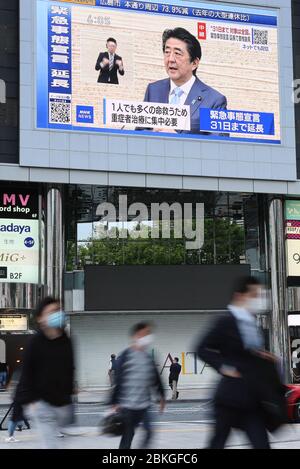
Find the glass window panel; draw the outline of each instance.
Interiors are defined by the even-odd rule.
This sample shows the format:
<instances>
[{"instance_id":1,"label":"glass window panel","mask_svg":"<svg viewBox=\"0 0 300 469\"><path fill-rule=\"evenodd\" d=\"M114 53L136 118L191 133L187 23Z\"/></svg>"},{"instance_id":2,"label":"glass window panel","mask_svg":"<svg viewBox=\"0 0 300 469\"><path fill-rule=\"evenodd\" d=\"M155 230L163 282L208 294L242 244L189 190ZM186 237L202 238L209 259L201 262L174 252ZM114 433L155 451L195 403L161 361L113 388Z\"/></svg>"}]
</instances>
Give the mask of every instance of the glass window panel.
<instances>
[{"instance_id":1,"label":"glass window panel","mask_svg":"<svg viewBox=\"0 0 300 469\"><path fill-rule=\"evenodd\" d=\"M248 254L251 247L257 251L259 244L259 238L257 198L247 194L205 192L197 191L188 191L118 188L119 187L88 186L74 185L67 188L66 215L66 265L68 270L81 269L86 263L95 263L111 265L134 264L195 264L234 263L245 262L245 239L244 212L246 209L246 243ZM201 249L187 250L184 237L184 226L182 226L182 237L174 238L174 219L170 224L170 238L162 239L162 221L159 222L160 239L152 239L150 230L154 227L154 223L151 219L151 206L152 202L172 204L176 202L183 204L189 203L193 205L193 218L196 212L195 203L204 203L205 214L204 227L204 243ZM108 224L111 237L104 237L105 222L100 222L96 212L99 203L108 202L113 203L118 211L119 199L120 194L127 195L127 206L135 202L141 202L147 205L149 220L143 222L138 227L144 231L144 238L129 237L137 227L137 222L128 221L124 222L115 221ZM193 228L197 227L194 219ZM253 253L250 257L254 263Z\"/></svg>"},{"instance_id":2,"label":"glass window panel","mask_svg":"<svg viewBox=\"0 0 300 469\"><path fill-rule=\"evenodd\" d=\"M91 222L87 223L78 223L77 226L77 240L80 241L87 241L92 239L93 237L93 223Z\"/></svg>"}]
</instances>

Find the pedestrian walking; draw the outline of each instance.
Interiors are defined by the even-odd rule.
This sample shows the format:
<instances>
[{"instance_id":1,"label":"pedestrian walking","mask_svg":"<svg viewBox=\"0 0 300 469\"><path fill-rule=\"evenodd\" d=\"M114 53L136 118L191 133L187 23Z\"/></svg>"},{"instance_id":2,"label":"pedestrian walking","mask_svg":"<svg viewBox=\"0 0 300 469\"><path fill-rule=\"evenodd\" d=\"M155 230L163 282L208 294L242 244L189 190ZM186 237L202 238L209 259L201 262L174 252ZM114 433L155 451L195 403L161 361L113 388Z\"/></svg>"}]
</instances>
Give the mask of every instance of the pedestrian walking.
<instances>
[{"instance_id":1,"label":"pedestrian walking","mask_svg":"<svg viewBox=\"0 0 300 469\"><path fill-rule=\"evenodd\" d=\"M150 323L142 322L135 325L131 330L132 344L118 357L116 367L116 379L112 394L111 402L114 411L121 413L123 424L123 432L119 448L122 449L130 449L135 431L139 424L143 424L145 435L141 446L145 448L149 446L152 436L152 429L149 410L151 405L151 390L154 389L158 394L160 398L160 411L163 412L165 405L165 395L162 383L149 348L153 340L152 327Z\"/></svg>"},{"instance_id":2,"label":"pedestrian walking","mask_svg":"<svg viewBox=\"0 0 300 469\"><path fill-rule=\"evenodd\" d=\"M116 362L116 355L112 353L109 364L109 370L108 372L110 383L111 388L114 384L115 380Z\"/></svg>"},{"instance_id":3,"label":"pedestrian walking","mask_svg":"<svg viewBox=\"0 0 300 469\"><path fill-rule=\"evenodd\" d=\"M47 297L39 305L36 312L36 318L38 325L38 333L33 336L26 350L20 381L17 387L16 400L19 404L26 405L25 412L32 421L36 428L43 448L59 448L60 428L71 423L73 419L72 395L74 388L74 367L73 350L70 338L64 333L65 323L65 314L62 310L60 301L54 298Z\"/></svg>"},{"instance_id":4,"label":"pedestrian walking","mask_svg":"<svg viewBox=\"0 0 300 469\"><path fill-rule=\"evenodd\" d=\"M11 393L12 399L13 401L11 405L10 412L11 416L8 425L8 435L5 441L10 443L19 441L14 437L14 433L17 427L21 431L23 428L23 421L28 430L30 429L30 425L24 414L22 405L17 401L16 396L16 389L20 379L21 373L22 365L19 365L13 372L11 379L8 385L8 388Z\"/></svg>"},{"instance_id":5,"label":"pedestrian walking","mask_svg":"<svg viewBox=\"0 0 300 469\"><path fill-rule=\"evenodd\" d=\"M14 401L12 405L12 415L10 421L9 419L8 428L8 435L5 441L9 443L13 442L17 442L20 440L18 440L14 437L14 433L17 427L21 431L23 427L23 421L28 429L30 429L30 425L28 421L24 415L22 405L20 404L16 401Z\"/></svg>"},{"instance_id":6,"label":"pedestrian walking","mask_svg":"<svg viewBox=\"0 0 300 469\"><path fill-rule=\"evenodd\" d=\"M7 383L8 372L8 368L6 363L2 362L0 362L0 391L5 391Z\"/></svg>"},{"instance_id":7,"label":"pedestrian walking","mask_svg":"<svg viewBox=\"0 0 300 469\"><path fill-rule=\"evenodd\" d=\"M179 393L177 390L178 384L179 376L181 372L181 364L180 366L178 357L175 357L173 362L170 367L169 380L169 385L172 390L172 400L174 400L178 399Z\"/></svg>"},{"instance_id":8,"label":"pedestrian walking","mask_svg":"<svg viewBox=\"0 0 300 469\"><path fill-rule=\"evenodd\" d=\"M278 375L275 369L274 357L263 349L263 338L256 325L255 313L257 313L261 287L259 281L251 276L240 279L237 283L226 315L218 320L211 330L198 345L197 352L199 358L210 365L221 374L222 378L217 388L215 399L215 427L210 449L223 449L231 428L239 428L245 431L254 448L259 449L270 449L266 427L265 410L262 406L268 393L268 399L280 399L280 384ZM269 409L278 409L277 402L270 402ZM271 370L272 381L269 380L264 370Z\"/></svg>"}]
</instances>

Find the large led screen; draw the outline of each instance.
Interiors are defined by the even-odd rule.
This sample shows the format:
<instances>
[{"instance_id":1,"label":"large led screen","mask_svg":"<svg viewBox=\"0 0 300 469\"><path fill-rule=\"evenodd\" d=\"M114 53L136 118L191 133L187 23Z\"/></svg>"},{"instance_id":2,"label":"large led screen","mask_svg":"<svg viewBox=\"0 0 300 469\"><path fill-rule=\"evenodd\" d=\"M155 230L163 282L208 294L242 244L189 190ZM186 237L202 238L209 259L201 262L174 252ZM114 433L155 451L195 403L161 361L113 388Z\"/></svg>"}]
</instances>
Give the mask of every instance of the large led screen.
<instances>
[{"instance_id":1,"label":"large led screen","mask_svg":"<svg viewBox=\"0 0 300 469\"><path fill-rule=\"evenodd\" d=\"M280 144L280 119L278 53L278 18L275 10L236 6L218 2L198 3L173 0L167 3L117 0L50 1L37 0L37 127L66 130L119 133L187 138L273 143Z\"/></svg>"}]
</instances>

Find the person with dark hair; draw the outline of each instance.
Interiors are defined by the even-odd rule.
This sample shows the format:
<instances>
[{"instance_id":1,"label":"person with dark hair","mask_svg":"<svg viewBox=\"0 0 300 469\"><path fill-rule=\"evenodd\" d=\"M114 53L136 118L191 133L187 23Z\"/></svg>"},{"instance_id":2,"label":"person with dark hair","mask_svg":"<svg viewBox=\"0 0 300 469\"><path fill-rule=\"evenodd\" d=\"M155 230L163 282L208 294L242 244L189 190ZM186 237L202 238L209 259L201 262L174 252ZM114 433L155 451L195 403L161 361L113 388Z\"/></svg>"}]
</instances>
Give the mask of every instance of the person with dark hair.
<instances>
[{"instance_id":1,"label":"person with dark hair","mask_svg":"<svg viewBox=\"0 0 300 469\"><path fill-rule=\"evenodd\" d=\"M59 429L72 422L73 417L72 396L74 389L74 366L73 349L71 341L65 332L65 315L59 300L48 296L39 305L36 311L36 320L39 328L38 333L33 336L27 348L24 358L21 376L16 392L15 402L25 406L24 410L37 429L43 447L50 449L59 447L58 443Z\"/></svg>"},{"instance_id":2,"label":"person with dark hair","mask_svg":"<svg viewBox=\"0 0 300 469\"><path fill-rule=\"evenodd\" d=\"M150 83L147 88L144 99L145 102L167 103L177 105L189 105L191 118L189 131L185 130L178 130L178 132L195 134L200 133L200 107L215 109L226 109L227 103L226 97L211 87L200 81L196 74L202 55L201 46L197 38L184 28L177 27L171 30L165 30L162 37L162 46L164 57L164 66L169 78Z\"/></svg>"},{"instance_id":3,"label":"person with dark hair","mask_svg":"<svg viewBox=\"0 0 300 469\"><path fill-rule=\"evenodd\" d=\"M162 383L149 349L153 339L151 323L146 322L142 322L135 325L131 330L132 342L131 346L121 353L117 360L116 367L115 385L111 397L111 402L114 412L120 412L122 416L123 426L123 434L120 443L119 449L130 449L135 430L141 422L145 431L145 437L141 447L146 448L151 441L152 433L149 410L151 403L151 390L154 388L160 397L160 409L162 413L165 405L165 395Z\"/></svg>"},{"instance_id":4,"label":"person with dark hair","mask_svg":"<svg viewBox=\"0 0 300 469\"><path fill-rule=\"evenodd\" d=\"M122 57L116 54L117 42L114 38L109 37L106 42L107 52L100 52L95 67L96 71L100 71L98 79L98 83L115 84L119 85L118 72L122 77L125 73Z\"/></svg>"},{"instance_id":5,"label":"person with dark hair","mask_svg":"<svg viewBox=\"0 0 300 469\"><path fill-rule=\"evenodd\" d=\"M109 375L110 384L111 388L114 384L115 379L116 363L116 356L115 354L111 354L111 359L110 359L108 375Z\"/></svg>"},{"instance_id":6,"label":"person with dark hair","mask_svg":"<svg viewBox=\"0 0 300 469\"><path fill-rule=\"evenodd\" d=\"M169 385L172 390L172 399L174 400L178 399L179 393L177 390L177 388L180 372L181 374L181 364L180 366L178 357L175 357L173 362L170 367L169 380Z\"/></svg>"},{"instance_id":7,"label":"person with dark hair","mask_svg":"<svg viewBox=\"0 0 300 469\"><path fill-rule=\"evenodd\" d=\"M217 321L215 325L201 341L197 348L197 354L200 359L207 363L220 373L222 378L217 388L214 401L215 405L215 432L210 445L212 449L223 449L231 428L237 427L245 431L254 448L259 449L266 449L270 447L264 418L259 395L259 383L257 383L258 360L268 361L274 363L274 357L263 349L263 338L256 325L256 319L255 315L259 310L258 302L261 294L261 284L255 277L244 277L239 279L235 286L231 301L228 307L228 313Z\"/></svg>"}]
</instances>

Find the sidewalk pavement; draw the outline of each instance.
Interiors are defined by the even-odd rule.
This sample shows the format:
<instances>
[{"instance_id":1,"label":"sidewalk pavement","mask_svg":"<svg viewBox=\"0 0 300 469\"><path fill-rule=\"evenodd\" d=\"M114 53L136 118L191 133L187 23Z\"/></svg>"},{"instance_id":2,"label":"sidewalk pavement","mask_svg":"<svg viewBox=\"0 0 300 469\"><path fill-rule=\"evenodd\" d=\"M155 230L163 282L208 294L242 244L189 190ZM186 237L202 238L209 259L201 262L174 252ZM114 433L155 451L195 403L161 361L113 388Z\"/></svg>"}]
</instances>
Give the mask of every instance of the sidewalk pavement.
<instances>
[{"instance_id":1,"label":"sidewalk pavement","mask_svg":"<svg viewBox=\"0 0 300 469\"><path fill-rule=\"evenodd\" d=\"M159 422L154 422L154 432L153 449L195 449L206 448L212 429L212 422L206 420L190 421L171 421L166 418ZM58 438L58 442L64 449L117 449L119 444L119 438L110 437L99 434L99 428L90 426L82 427L74 425L63 430L65 438ZM300 424L290 424L282 427L275 435L271 435L272 449L300 449ZM6 443L5 439L7 435L7 431L0 431L0 449L34 449L39 448L38 438L34 428L20 432L16 431L14 436L20 441L13 443ZM169 405L182 402L197 402L210 399L213 392L212 388L197 388L179 389L181 399L177 401L169 401ZM90 404L96 403L105 404L108 389L98 389L82 389L78 395L78 402ZM227 448L244 449L250 448L248 441L243 433L234 430L227 444ZM5 406L10 404L10 394L3 391L0 395L0 405ZM133 447L137 448L142 429L139 429ZM99 417L105 410L99 412Z\"/></svg>"},{"instance_id":2,"label":"sidewalk pavement","mask_svg":"<svg viewBox=\"0 0 300 469\"><path fill-rule=\"evenodd\" d=\"M200 402L211 398L214 390L210 387L194 388L179 388L179 398L176 402L171 400L171 390L166 388L167 400L173 403L178 402ZM108 398L110 388L82 388L79 392L77 396L77 402L80 404L94 404L92 403L105 404ZM0 392L0 406L9 406L11 402L11 396L10 392L6 391L4 392Z\"/></svg>"},{"instance_id":3,"label":"sidewalk pavement","mask_svg":"<svg viewBox=\"0 0 300 469\"><path fill-rule=\"evenodd\" d=\"M160 422L155 424L153 444L150 449L165 449L167 454L169 450L176 449L189 450L206 448L211 430L211 424L176 422ZM100 435L99 430L95 427L75 427L64 430L65 436L57 440L59 446L63 449L100 449L109 450L118 448L120 437L111 437ZM285 425L276 435L270 437L272 449L300 449L300 424ZM15 436L19 441L12 443L5 442L6 432L0 432L0 449L36 449L40 448L35 431L31 429L20 432L15 432ZM226 446L227 449L247 449L251 447L242 432L234 431L230 437ZM139 429L133 443L133 449L138 447L142 430Z\"/></svg>"},{"instance_id":4,"label":"sidewalk pavement","mask_svg":"<svg viewBox=\"0 0 300 469\"><path fill-rule=\"evenodd\" d=\"M178 387L179 397L177 401L171 399L172 390L166 389L167 400L173 403L180 401L181 402L199 402L210 399L213 393L213 388L182 388ZM79 392L78 397L78 403L84 404L91 403L100 403L105 404L107 400L109 394L110 388L106 388L104 389L97 389L93 390L89 389L83 389Z\"/></svg>"}]
</instances>

